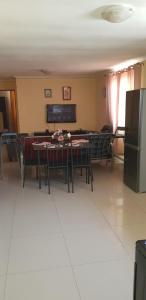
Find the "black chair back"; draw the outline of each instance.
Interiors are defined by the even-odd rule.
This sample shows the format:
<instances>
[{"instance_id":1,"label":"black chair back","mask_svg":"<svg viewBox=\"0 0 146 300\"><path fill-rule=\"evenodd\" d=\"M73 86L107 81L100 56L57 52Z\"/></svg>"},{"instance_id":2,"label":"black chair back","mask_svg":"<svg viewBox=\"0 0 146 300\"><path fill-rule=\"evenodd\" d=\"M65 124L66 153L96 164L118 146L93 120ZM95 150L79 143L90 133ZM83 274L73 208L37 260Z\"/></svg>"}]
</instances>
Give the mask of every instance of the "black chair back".
<instances>
[{"instance_id":1,"label":"black chair back","mask_svg":"<svg viewBox=\"0 0 146 300\"><path fill-rule=\"evenodd\" d=\"M82 174L82 169L85 169L86 171L86 183L88 183L88 185L91 181L91 189L93 192L93 178L91 160L91 149L93 148L89 146L92 146L87 144L89 143L81 145L80 144L79 148L74 146L72 146L71 151L71 170L72 188L72 192L74 192L74 169L80 168Z\"/></svg>"},{"instance_id":2,"label":"black chair back","mask_svg":"<svg viewBox=\"0 0 146 300\"><path fill-rule=\"evenodd\" d=\"M68 190L68 192L70 192L69 177L70 159L70 148L68 147L62 147L58 145L54 145L54 147L55 148L47 147L45 151L47 154L47 172L48 190L49 195L50 193L50 170L56 170L60 169L64 171L65 178L65 182L67 182Z\"/></svg>"},{"instance_id":3,"label":"black chair back","mask_svg":"<svg viewBox=\"0 0 146 300\"><path fill-rule=\"evenodd\" d=\"M101 133L113 133L113 126L111 125L104 125L101 130Z\"/></svg>"},{"instance_id":4,"label":"black chair back","mask_svg":"<svg viewBox=\"0 0 146 300\"><path fill-rule=\"evenodd\" d=\"M96 160L100 160L109 159L113 157L112 145L113 139L113 134L111 133L101 133L97 135L90 138L90 142L95 146L92 150L91 154L91 158Z\"/></svg>"}]
</instances>

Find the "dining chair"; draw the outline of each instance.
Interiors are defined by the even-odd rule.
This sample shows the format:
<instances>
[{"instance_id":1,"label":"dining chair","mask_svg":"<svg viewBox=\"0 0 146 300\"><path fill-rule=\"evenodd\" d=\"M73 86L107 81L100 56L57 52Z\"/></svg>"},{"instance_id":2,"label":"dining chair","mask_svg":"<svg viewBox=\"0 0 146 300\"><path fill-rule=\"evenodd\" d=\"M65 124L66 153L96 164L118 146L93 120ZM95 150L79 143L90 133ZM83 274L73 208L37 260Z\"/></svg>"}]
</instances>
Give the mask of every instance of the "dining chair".
<instances>
[{"instance_id":1,"label":"dining chair","mask_svg":"<svg viewBox=\"0 0 146 300\"><path fill-rule=\"evenodd\" d=\"M113 151L113 134L111 133L101 133L94 136L93 135L90 139L91 144L95 145L91 152L91 159L97 161L107 161L111 162L111 168L113 165L113 156L114 158Z\"/></svg>"},{"instance_id":2,"label":"dining chair","mask_svg":"<svg viewBox=\"0 0 146 300\"><path fill-rule=\"evenodd\" d=\"M125 140L125 127L121 126L118 126L115 131L115 139L116 137L121 138L119 137L123 138L123 143Z\"/></svg>"},{"instance_id":3,"label":"dining chair","mask_svg":"<svg viewBox=\"0 0 146 300\"><path fill-rule=\"evenodd\" d=\"M113 126L108 124L105 124L101 129L101 133L113 133Z\"/></svg>"},{"instance_id":4,"label":"dining chair","mask_svg":"<svg viewBox=\"0 0 146 300\"><path fill-rule=\"evenodd\" d=\"M72 146L71 149L71 174L72 190L72 194L74 191L74 185L75 173L75 169L81 169L81 170L85 169L86 177L86 183L91 183L91 189L93 192L93 174L91 160L91 149L88 144L83 144L85 145L79 145L78 147Z\"/></svg>"},{"instance_id":5,"label":"dining chair","mask_svg":"<svg viewBox=\"0 0 146 300\"><path fill-rule=\"evenodd\" d=\"M124 152L125 136L125 127L121 126L118 126L115 131L114 138L115 144L114 149L115 147L115 157L121 160L122 161L124 161Z\"/></svg>"},{"instance_id":6,"label":"dining chair","mask_svg":"<svg viewBox=\"0 0 146 300\"><path fill-rule=\"evenodd\" d=\"M16 160L18 159L17 142L17 133L13 132L5 132L7 133L2 133L1 136L1 143L2 145L6 145L7 146L8 156L9 160L11 161Z\"/></svg>"},{"instance_id":7,"label":"dining chair","mask_svg":"<svg viewBox=\"0 0 146 300\"><path fill-rule=\"evenodd\" d=\"M51 170L62 170L64 175L65 181L67 184L67 191L70 192L70 182L69 178L70 162L70 148L66 146L54 145L54 147L46 147L46 150L44 150L47 154L47 175L48 191L49 195L50 193L50 188L51 174Z\"/></svg>"},{"instance_id":8,"label":"dining chair","mask_svg":"<svg viewBox=\"0 0 146 300\"><path fill-rule=\"evenodd\" d=\"M2 179L3 175L3 149L5 145L7 149L7 151L9 161L14 161L18 160L18 148L17 133L13 132L4 132L6 133L2 133L0 139L0 176Z\"/></svg>"},{"instance_id":9,"label":"dining chair","mask_svg":"<svg viewBox=\"0 0 146 300\"><path fill-rule=\"evenodd\" d=\"M20 154L21 168L21 172L22 186L24 187L26 176L26 168L35 166L36 168L36 176L38 180L39 184L39 188L41 188L41 167L43 166L45 170L45 168L47 165L47 160L46 155L43 151L41 154L41 156L39 160L38 159L38 154L39 156L37 149L34 149L34 145L38 145L44 142L48 142L49 141L49 137L25 137L21 139Z\"/></svg>"}]
</instances>

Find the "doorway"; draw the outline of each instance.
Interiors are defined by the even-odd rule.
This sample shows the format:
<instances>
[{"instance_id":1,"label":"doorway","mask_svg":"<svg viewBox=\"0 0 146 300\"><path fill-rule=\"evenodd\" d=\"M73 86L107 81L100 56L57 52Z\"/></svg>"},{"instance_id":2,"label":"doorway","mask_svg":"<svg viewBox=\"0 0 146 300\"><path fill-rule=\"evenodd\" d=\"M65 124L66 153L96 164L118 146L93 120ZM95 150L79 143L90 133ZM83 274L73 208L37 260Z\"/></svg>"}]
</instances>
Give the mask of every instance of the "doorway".
<instances>
[{"instance_id":1,"label":"doorway","mask_svg":"<svg viewBox=\"0 0 146 300\"><path fill-rule=\"evenodd\" d=\"M16 100L16 95L14 90L10 91L2 91L1 89L0 94L0 132L6 131L17 132L17 117Z\"/></svg>"},{"instance_id":2,"label":"doorway","mask_svg":"<svg viewBox=\"0 0 146 300\"><path fill-rule=\"evenodd\" d=\"M8 129L9 125L8 124L8 117L6 103L6 98L2 96L0 96L0 131L2 131L6 129Z\"/></svg>"},{"instance_id":3,"label":"doorway","mask_svg":"<svg viewBox=\"0 0 146 300\"><path fill-rule=\"evenodd\" d=\"M0 90L0 137L3 132L18 132L17 127L17 117L16 94L14 90ZM1 146L1 159L3 162L6 161L11 161L16 158L16 151L10 144L8 145L3 145L3 150Z\"/></svg>"}]
</instances>

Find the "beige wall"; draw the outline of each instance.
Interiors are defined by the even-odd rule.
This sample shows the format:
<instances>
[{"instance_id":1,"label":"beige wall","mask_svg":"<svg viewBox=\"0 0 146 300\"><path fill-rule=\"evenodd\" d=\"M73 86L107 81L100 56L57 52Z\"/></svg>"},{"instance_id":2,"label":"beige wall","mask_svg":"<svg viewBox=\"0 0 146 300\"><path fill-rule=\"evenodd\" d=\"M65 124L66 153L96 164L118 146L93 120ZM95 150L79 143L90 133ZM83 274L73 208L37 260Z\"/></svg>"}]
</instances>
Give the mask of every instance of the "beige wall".
<instances>
[{"instance_id":1,"label":"beige wall","mask_svg":"<svg viewBox=\"0 0 146 300\"><path fill-rule=\"evenodd\" d=\"M77 104L77 123L59 124L55 124L56 128L60 128L69 129L69 130L82 128L83 129L96 130L100 129L105 122L105 100L104 93L105 79L103 73L99 73L99 75L93 76L76 76L60 77L36 78L16 78L17 94L18 113L19 121L19 132L25 132L42 131L46 129L51 130L55 128L53 124L46 123L46 104L56 103L69 104L73 103ZM62 100L62 86L70 86L72 89L72 101ZM52 98L44 98L44 88L52 88Z\"/></svg>"}]
</instances>

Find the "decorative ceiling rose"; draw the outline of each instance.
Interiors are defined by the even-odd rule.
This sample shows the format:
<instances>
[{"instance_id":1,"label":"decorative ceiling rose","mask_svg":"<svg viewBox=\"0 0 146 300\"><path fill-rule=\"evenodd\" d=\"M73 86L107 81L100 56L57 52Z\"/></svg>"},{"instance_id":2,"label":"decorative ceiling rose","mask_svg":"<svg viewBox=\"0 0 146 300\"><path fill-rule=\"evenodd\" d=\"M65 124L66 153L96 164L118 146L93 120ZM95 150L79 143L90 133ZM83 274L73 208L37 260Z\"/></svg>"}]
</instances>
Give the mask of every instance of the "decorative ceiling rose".
<instances>
[{"instance_id":1,"label":"decorative ceiling rose","mask_svg":"<svg viewBox=\"0 0 146 300\"><path fill-rule=\"evenodd\" d=\"M44 75L50 75L50 72L49 71L44 69L40 69L39 71Z\"/></svg>"},{"instance_id":2,"label":"decorative ceiling rose","mask_svg":"<svg viewBox=\"0 0 146 300\"><path fill-rule=\"evenodd\" d=\"M131 17L132 16L134 12L134 8L130 6L126 5L120 5L116 4L114 5L110 5L104 6L102 11L101 14L102 18L109 22L115 23L119 23L124 21Z\"/></svg>"}]
</instances>

